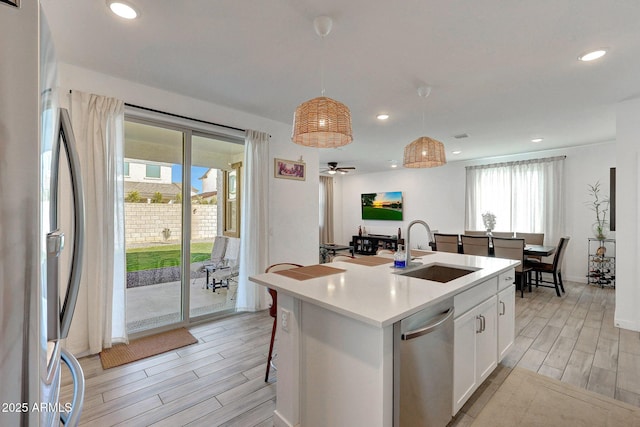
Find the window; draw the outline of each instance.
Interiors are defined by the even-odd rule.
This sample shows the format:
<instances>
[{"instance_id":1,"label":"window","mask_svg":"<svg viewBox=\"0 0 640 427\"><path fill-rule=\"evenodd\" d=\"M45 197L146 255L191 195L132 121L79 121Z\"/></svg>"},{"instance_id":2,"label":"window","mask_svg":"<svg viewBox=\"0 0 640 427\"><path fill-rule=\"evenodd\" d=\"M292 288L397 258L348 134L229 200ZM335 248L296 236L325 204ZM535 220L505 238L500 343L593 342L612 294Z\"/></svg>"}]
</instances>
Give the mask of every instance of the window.
<instances>
[{"instance_id":1,"label":"window","mask_svg":"<svg viewBox=\"0 0 640 427\"><path fill-rule=\"evenodd\" d=\"M155 178L159 179L161 176L161 170L159 165L155 165L147 164L146 167L146 172L145 177L148 178Z\"/></svg>"},{"instance_id":2,"label":"window","mask_svg":"<svg viewBox=\"0 0 640 427\"><path fill-rule=\"evenodd\" d=\"M240 237L240 211L239 202L241 187L240 182L242 162L238 162L231 165L232 169L224 172L224 235L230 237Z\"/></svg>"},{"instance_id":3,"label":"window","mask_svg":"<svg viewBox=\"0 0 640 427\"><path fill-rule=\"evenodd\" d=\"M129 167L129 162L126 162L125 160L124 165L123 172L124 176L130 176Z\"/></svg>"},{"instance_id":4,"label":"window","mask_svg":"<svg viewBox=\"0 0 640 427\"><path fill-rule=\"evenodd\" d=\"M466 167L466 195L465 230L485 230L481 214L488 212L495 214L496 218L495 231L536 232L545 234L545 242L554 243L561 237L564 230L563 216L564 196L564 179L563 174L564 156L560 157Z\"/></svg>"}]
</instances>

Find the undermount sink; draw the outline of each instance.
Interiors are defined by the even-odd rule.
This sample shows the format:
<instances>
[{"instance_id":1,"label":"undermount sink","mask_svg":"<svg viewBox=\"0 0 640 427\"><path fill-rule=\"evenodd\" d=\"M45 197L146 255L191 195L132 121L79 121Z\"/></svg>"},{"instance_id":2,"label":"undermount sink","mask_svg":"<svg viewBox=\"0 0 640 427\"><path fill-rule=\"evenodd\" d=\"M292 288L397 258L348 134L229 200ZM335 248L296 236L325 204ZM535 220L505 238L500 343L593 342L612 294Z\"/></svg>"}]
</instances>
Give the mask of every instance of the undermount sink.
<instances>
[{"instance_id":1,"label":"undermount sink","mask_svg":"<svg viewBox=\"0 0 640 427\"><path fill-rule=\"evenodd\" d=\"M397 274L416 278L444 283L451 281L477 271L477 269L466 269L435 264L422 267L416 268Z\"/></svg>"}]
</instances>

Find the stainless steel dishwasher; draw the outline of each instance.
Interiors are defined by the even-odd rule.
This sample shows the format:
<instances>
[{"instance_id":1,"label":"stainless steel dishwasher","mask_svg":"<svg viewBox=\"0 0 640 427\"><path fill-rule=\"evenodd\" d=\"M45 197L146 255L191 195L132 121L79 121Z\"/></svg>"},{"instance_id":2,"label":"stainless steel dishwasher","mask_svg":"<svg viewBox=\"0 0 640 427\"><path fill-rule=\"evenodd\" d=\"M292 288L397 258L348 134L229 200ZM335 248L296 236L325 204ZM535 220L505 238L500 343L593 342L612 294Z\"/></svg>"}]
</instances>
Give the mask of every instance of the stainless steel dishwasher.
<instances>
[{"instance_id":1,"label":"stainless steel dishwasher","mask_svg":"<svg viewBox=\"0 0 640 427\"><path fill-rule=\"evenodd\" d=\"M452 299L449 299L412 315L394 324L394 427L401 427L445 427L452 417L454 324L453 320L454 308Z\"/></svg>"}]
</instances>

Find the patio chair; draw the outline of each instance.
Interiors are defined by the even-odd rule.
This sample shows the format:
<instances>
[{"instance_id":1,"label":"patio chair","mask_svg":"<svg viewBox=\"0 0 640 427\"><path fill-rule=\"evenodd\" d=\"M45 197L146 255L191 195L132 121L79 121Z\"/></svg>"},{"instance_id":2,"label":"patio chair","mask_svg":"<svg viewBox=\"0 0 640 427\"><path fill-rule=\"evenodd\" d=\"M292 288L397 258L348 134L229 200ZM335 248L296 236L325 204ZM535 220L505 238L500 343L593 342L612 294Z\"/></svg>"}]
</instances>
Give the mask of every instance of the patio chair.
<instances>
[{"instance_id":1,"label":"patio chair","mask_svg":"<svg viewBox=\"0 0 640 427\"><path fill-rule=\"evenodd\" d=\"M210 273L212 288L214 292L218 289L223 288L229 288L229 282L239 275L239 265L240 243L240 239L236 238L226 238L228 239L223 261L223 265L217 268L212 272Z\"/></svg>"},{"instance_id":2,"label":"patio chair","mask_svg":"<svg viewBox=\"0 0 640 427\"><path fill-rule=\"evenodd\" d=\"M224 265L224 256L227 248L228 238L224 236L215 236L214 243L212 248L210 260L206 261L202 266L200 270L206 272L206 280L202 288L209 287L209 275L214 271Z\"/></svg>"}]
</instances>

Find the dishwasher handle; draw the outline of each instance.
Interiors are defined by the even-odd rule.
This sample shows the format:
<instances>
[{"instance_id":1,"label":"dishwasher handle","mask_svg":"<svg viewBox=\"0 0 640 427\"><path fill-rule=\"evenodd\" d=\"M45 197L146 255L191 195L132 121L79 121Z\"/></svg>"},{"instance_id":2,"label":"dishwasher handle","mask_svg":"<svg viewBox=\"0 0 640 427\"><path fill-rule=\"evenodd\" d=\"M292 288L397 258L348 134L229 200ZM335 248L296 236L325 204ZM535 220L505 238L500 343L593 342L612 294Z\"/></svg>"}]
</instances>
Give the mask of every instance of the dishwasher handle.
<instances>
[{"instance_id":1,"label":"dishwasher handle","mask_svg":"<svg viewBox=\"0 0 640 427\"><path fill-rule=\"evenodd\" d=\"M408 340L416 338L430 333L442 326L443 324L453 316L454 312L454 307L450 307L447 311L435 319L429 324L422 328L415 330L406 332L401 334L401 340Z\"/></svg>"}]
</instances>

